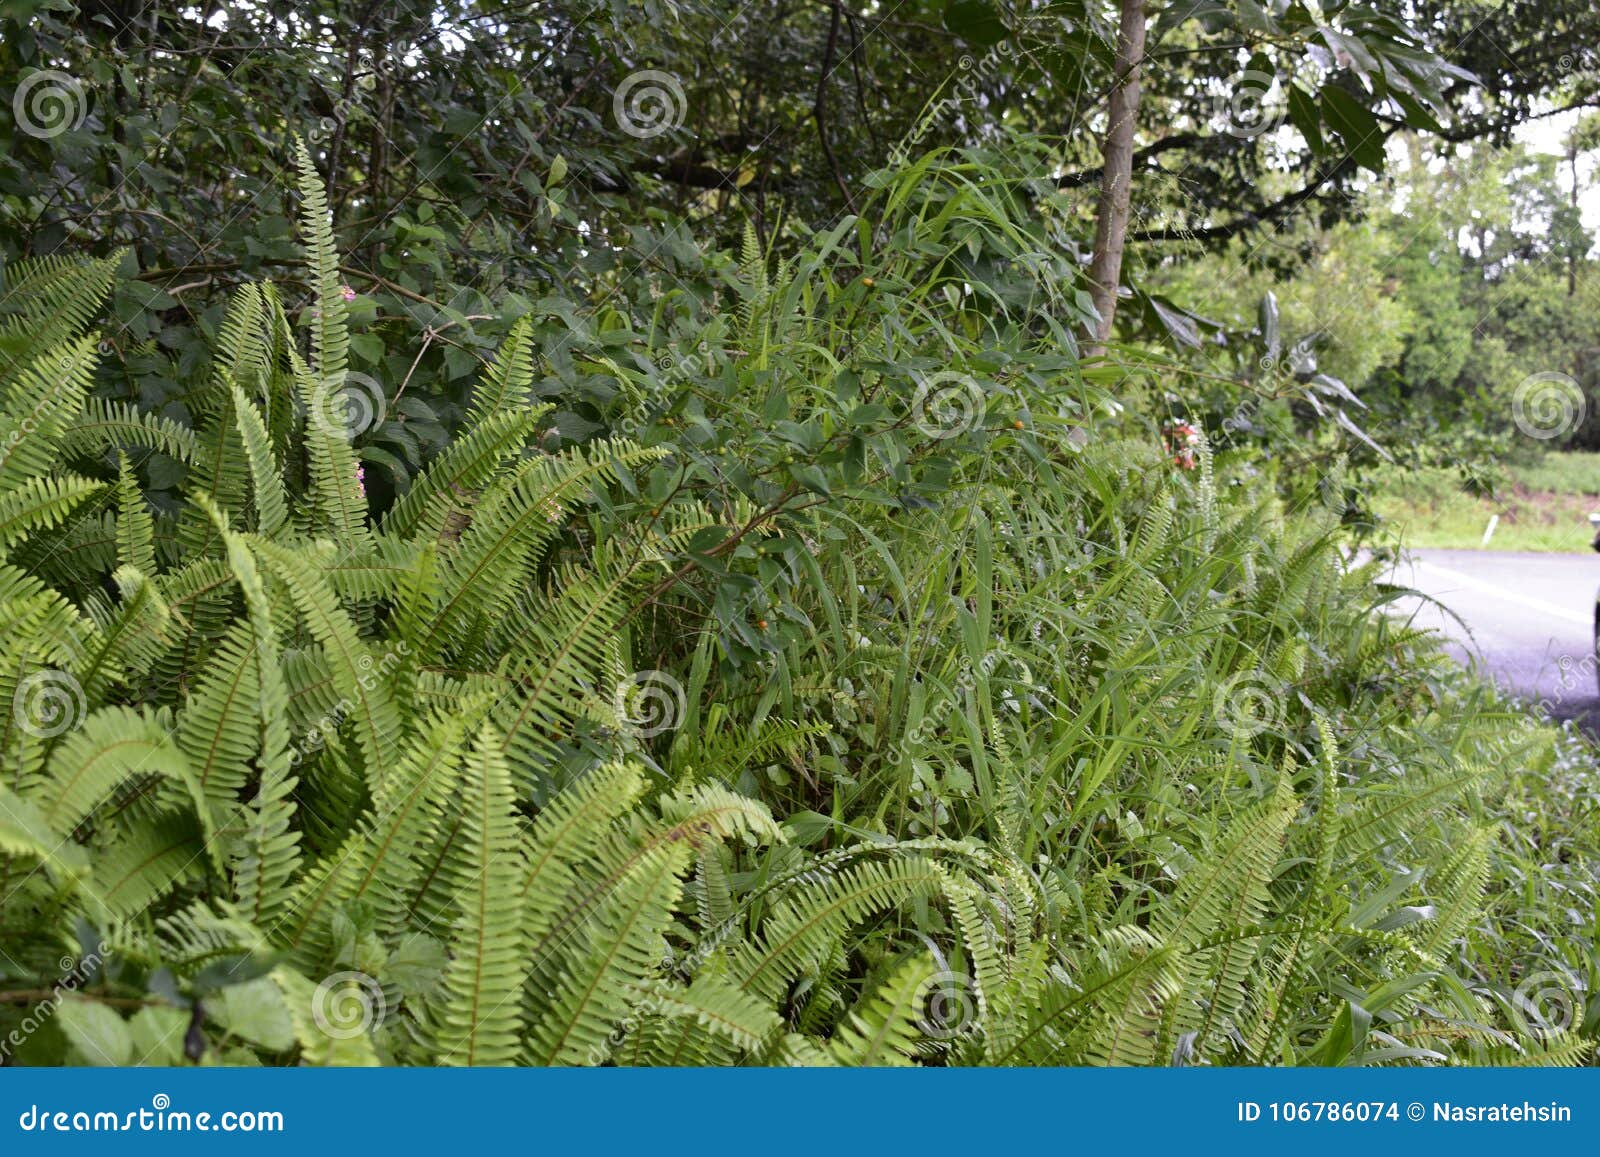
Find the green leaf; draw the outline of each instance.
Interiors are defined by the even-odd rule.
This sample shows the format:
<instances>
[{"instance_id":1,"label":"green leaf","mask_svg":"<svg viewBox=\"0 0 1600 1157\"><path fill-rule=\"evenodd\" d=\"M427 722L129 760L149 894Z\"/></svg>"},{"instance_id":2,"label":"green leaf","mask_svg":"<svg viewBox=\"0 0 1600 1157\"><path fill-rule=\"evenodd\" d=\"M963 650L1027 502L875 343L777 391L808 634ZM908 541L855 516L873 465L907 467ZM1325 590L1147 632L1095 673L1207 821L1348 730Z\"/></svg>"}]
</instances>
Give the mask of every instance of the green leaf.
<instances>
[{"instance_id":1,"label":"green leaf","mask_svg":"<svg viewBox=\"0 0 1600 1157\"><path fill-rule=\"evenodd\" d=\"M138 1065L167 1067L181 1065L184 1060L185 1035L191 1015L183 1009L162 1005L148 1005L135 1013L126 1023L132 1047L132 1063Z\"/></svg>"},{"instance_id":2,"label":"green leaf","mask_svg":"<svg viewBox=\"0 0 1600 1157\"><path fill-rule=\"evenodd\" d=\"M375 365L381 362L385 353L385 346L382 338L375 334L367 333L360 333L350 335L349 342L350 352L355 358L368 365Z\"/></svg>"},{"instance_id":3,"label":"green leaf","mask_svg":"<svg viewBox=\"0 0 1600 1157\"><path fill-rule=\"evenodd\" d=\"M57 1020L68 1039L86 1064L98 1067L128 1065L133 1059L134 1042L128 1026L119 1013L106 1005L89 999L73 996L64 1000L56 1011Z\"/></svg>"},{"instance_id":4,"label":"green leaf","mask_svg":"<svg viewBox=\"0 0 1600 1157\"><path fill-rule=\"evenodd\" d=\"M1287 85L1288 110L1291 121L1314 153L1323 153L1326 147L1321 130L1321 114L1315 97L1296 84Z\"/></svg>"},{"instance_id":5,"label":"green leaf","mask_svg":"<svg viewBox=\"0 0 1600 1157\"><path fill-rule=\"evenodd\" d=\"M958 37L980 47L990 47L1005 39L1010 32L994 5L980 0L954 0L946 5L943 18L946 27Z\"/></svg>"},{"instance_id":6,"label":"green leaf","mask_svg":"<svg viewBox=\"0 0 1600 1157\"><path fill-rule=\"evenodd\" d=\"M1361 166L1375 172L1381 172L1384 166L1384 144L1386 137L1372 112L1354 97L1340 88L1330 85L1321 91L1321 105L1325 121L1339 137L1347 154Z\"/></svg>"},{"instance_id":7,"label":"green leaf","mask_svg":"<svg viewBox=\"0 0 1600 1157\"><path fill-rule=\"evenodd\" d=\"M1259 304L1259 326L1263 350L1266 357L1276 359L1280 349L1279 309L1276 297L1271 291L1266 291Z\"/></svg>"},{"instance_id":8,"label":"green leaf","mask_svg":"<svg viewBox=\"0 0 1600 1157\"><path fill-rule=\"evenodd\" d=\"M296 1040L293 1019L281 989L270 977L262 976L241 984L230 985L211 995L205 1003L207 1015L231 1033L272 1052L283 1052L292 1047Z\"/></svg>"}]
</instances>

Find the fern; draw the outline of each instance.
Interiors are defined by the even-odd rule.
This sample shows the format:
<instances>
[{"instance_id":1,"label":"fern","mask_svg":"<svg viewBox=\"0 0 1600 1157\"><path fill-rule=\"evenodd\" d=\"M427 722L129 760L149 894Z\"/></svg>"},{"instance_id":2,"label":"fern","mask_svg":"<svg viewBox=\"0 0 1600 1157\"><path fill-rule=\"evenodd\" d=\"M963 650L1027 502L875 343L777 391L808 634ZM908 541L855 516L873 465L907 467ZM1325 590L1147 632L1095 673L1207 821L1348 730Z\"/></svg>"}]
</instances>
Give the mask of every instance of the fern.
<instances>
[{"instance_id":1,"label":"fern","mask_svg":"<svg viewBox=\"0 0 1600 1157\"><path fill-rule=\"evenodd\" d=\"M0 926L10 967L44 985L63 949L98 934L119 959L75 999L108 1025L125 1003L181 998L230 1060L310 1064L905 1065L1592 1062L1592 1020L1548 1041L1523 1023L1503 992L1565 946L1507 916L1586 855L1580 809L1530 806L1561 750L1440 665L1432 639L1373 614L1375 575L1340 558L1335 515L1297 512L1204 449L1198 480L1173 471L1129 418L1109 419L1096 374L1060 357L1069 293L1024 279L1003 293L948 257L977 235L1020 248L993 271L1046 261L966 167L928 160L884 189L882 219L818 233L786 260L747 234L738 260L716 261L717 310L669 293L636 335L628 295L594 327L518 320L470 395L435 415L460 426L402 494L363 493L357 449L326 409L348 383L349 329L327 201L306 148L294 147L311 298L292 320L272 285L241 286L218 324L209 364L179 370L192 425L96 394L93 322L115 266L48 259L8 267L16 304L0 320L0 723ZM984 382L989 419L1014 404L1042 420L908 442L916 384L945 365ZM608 420L643 393L653 424L631 436L570 437L573 412ZM637 726L621 694L648 674L673 702L662 728ZM425 370L383 442L428 446ZM1217 695L1252 680L1269 689L1266 727L1239 727ZM886 281L894 296L834 274L850 237ZM663 375L649 353L700 337L706 354ZM147 493L147 453L183 463L179 481ZM275 1028L249 1038L227 1011L248 1000ZM331 1003L368 1013L354 1032L328 1031ZM562 409L562 451L545 450L552 404Z\"/></svg>"},{"instance_id":2,"label":"fern","mask_svg":"<svg viewBox=\"0 0 1600 1157\"><path fill-rule=\"evenodd\" d=\"M454 899L451 965L443 980L445 994L435 1017L431 1042L438 1063L450 1065L503 1065L515 1060L521 1035L520 994L526 966L522 946L517 886L525 871L517 845L510 776L491 731L480 732L463 773L463 832L441 870Z\"/></svg>"},{"instance_id":3,"label":"fern","mask_svg":"<svg viewBox=\"0 0 1600 1157\"><path fill-rule=\"evenodd\" d=\"M829 1045L840 1064L860 1066L907 1065L915 1055L915 1047L922 1035L917 1022L923 1017L927 983L933 974L933 963L925 956L914 956L896 966L879 987L865 997Z\"/></svg>"}]
</instances>

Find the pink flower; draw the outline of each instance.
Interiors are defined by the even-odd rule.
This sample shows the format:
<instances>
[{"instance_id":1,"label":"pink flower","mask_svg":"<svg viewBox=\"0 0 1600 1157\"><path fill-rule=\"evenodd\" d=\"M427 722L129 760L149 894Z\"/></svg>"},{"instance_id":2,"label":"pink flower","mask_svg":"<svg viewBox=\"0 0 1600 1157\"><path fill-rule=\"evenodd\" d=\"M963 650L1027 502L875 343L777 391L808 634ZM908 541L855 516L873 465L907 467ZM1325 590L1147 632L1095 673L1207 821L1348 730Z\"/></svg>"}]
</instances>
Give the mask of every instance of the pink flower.
<instances>
[{"instance_id":1,"label":"pink flower","mask_svg":"<svg viewBox=\"0 0 1600 1157\"><path fill-rule=\"evenodd\" d=\"M354 301L357 295L353 288L347 284L343 284L340 288L341 295L344 301L348 303Z\"/></svg>"},{"instance_id":2,"label":"pink flower","mask_svg":"<svg viewBox=\"0 0 1600 1157\"><path fill-rule=\"evenodd\" d=\"M362 495L365 496L365 491L364 480L365 476L364 471L364 466L357 464L355 473L357 486Z\"/></svg>"},{"instance_id":3,"label":"pink flower","mask_svg":"<svg viewBox=\"0 0 1600 1157\"><path fill-rule=\"evenodd\" d=\"M1164 447L1174 466L1184 470L1194 470L1197 464L1196 449L1201 441L1200 431L1188 422L1171 422L1163 425L1161 432Z\"/></svg>"}]
</instances>

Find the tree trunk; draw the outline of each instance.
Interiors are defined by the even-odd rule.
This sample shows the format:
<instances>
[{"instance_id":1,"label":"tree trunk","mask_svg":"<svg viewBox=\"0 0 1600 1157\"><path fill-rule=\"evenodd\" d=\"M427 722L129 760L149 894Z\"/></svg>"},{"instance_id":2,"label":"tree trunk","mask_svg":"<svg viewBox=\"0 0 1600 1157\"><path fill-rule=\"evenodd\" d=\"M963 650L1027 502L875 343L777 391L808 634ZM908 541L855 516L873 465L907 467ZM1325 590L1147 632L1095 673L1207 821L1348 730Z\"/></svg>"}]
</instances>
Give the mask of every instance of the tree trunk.
<instances>
[{"instance_id":1,"label":"tree trunk","mask_svg":"<svg viewBox=\"0 0 1600 1157\"><path fill-rule=\"evenodd\" d=\"M1118 42L1115 65L1115 86L1110 95L1107 133L1103 147L1103 169L1093 252L1089 274L1091 298L1100 317L1088 353L1092 356L1102 353L1112 333L1130 210L1133 141L1141 95L1140 75L1145 51L1146 27L1145 0L1121 0Z\"/></svg>"}]
</instances>

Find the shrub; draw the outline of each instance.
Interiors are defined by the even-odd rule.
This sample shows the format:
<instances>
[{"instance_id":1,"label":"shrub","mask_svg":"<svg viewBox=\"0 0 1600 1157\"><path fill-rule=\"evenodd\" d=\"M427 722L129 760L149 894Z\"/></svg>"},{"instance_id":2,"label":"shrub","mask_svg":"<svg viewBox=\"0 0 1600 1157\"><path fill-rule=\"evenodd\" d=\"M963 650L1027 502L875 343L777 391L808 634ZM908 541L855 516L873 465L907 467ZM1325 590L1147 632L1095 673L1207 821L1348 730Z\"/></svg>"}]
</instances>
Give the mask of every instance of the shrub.
<instances>
[{"instance_id":1,"label":"shrub","mask_svg":"<svg viewBox=\"0 0 1600 1157\"><path fill-rule=\"evenodd\" d=\"M642 268L586 314L556 299L513 324L450 440L394 499L369 497L349 418L348 329L325 203L302 150L303 226L316 287L306 349L272 286L247 287L232 304L184 425L96 388L92 316L114 266L45 262L15 270L0 373L7 447L0 459L0 690L15 706L0 736L0 918L16 983L3 994L13 1057L30 1062L866 1064L1562 1062L1592 1057L1595 1026L1570 959L1564 1023L1514 997L1555 962L1482 932L1517 863L1504 837L1551 758L1551 737L1447 673L1432 640L1385 615L1376 571L1348 564L1331 503L1290 505L1197 450L1195 471L1180 471L1107 393L1121 369L1079 365L1069 335L1079 309L1025 194L980 154L937 154L883 177L873 206L778 263L748 239L738 261L678 251L679 285L662 291ZM1577 818L1550 817L1584 887L1593 849ZM1540 898L1521 918L1557 931L1559 900Z\"/></svg>"}]
</instances>

